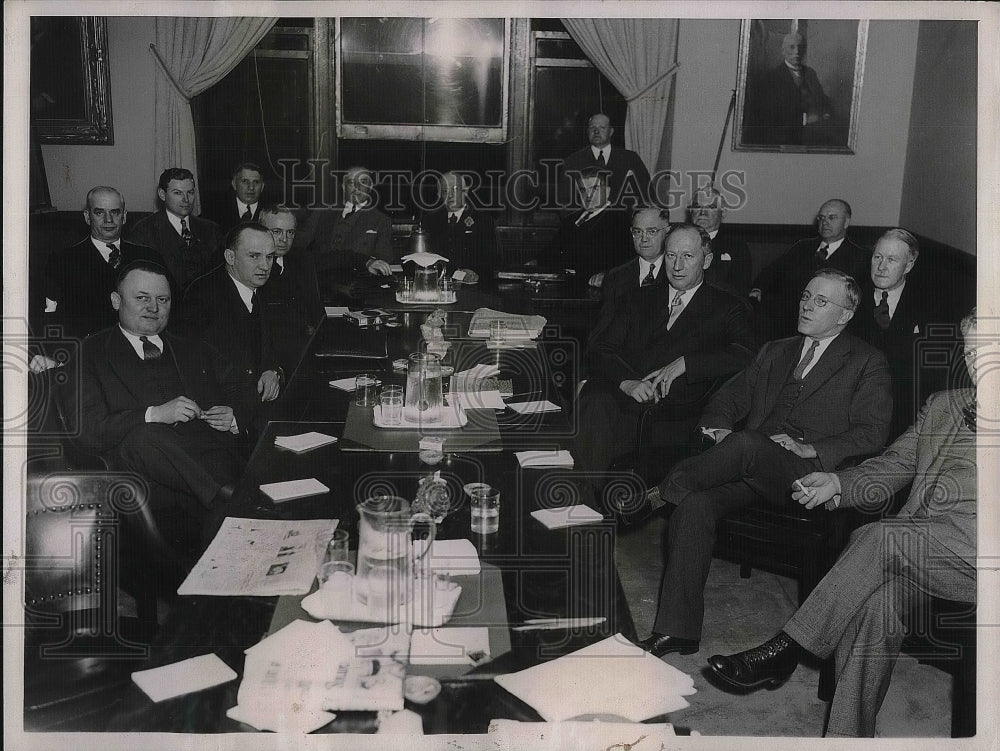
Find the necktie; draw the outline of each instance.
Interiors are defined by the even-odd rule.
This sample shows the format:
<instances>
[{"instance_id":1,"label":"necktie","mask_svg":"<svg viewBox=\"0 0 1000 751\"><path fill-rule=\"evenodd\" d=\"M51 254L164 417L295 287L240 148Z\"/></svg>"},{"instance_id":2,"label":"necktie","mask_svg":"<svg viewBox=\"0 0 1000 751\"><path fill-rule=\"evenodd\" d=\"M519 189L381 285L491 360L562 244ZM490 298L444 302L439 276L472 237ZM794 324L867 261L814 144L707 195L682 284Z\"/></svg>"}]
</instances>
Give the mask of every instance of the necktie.
<instances>
[{"instance_id":1,"label":"necktie","mask_svg":"<svg viewBox=\"0 0 1000 751\"><path fill-rule=\"evenodd\" d=\"M810 347L804 355L792 373L795 380L802 380L806 369L812 361L815 355L815 352L819 344L819 340L813 339Z\"/></svg>"},{"instance_id":2,"label":"necktie","mask_svg":"<svg viewBox=\"0 0 1000 751\"><path fill-rule=\"evenodd\" d=\"M119 267L121 260L121 252L118 246L112 242L107 245L111 252L108 259L108 263L113 269L117 269Z\"/></svg>"},{"instance_id":3,"label":"necktie","mask_svg":"<svg viewBox=\"0 0 1000 751\"><path fill-rule=\"evenodd\" d=\"M603 167L607 164L604 153L602 149L598 154L596 161L598 166Z\"/></svg>"},{"instance_id":4,"label":"necktie","mask_svg":"<svg viewBox=\"0 0 1000 751\"><path fill-rule=\"evenodd\" d=\"M272 268L272 274L278 277L282 276L283 270L283 264L276 260Z\"/></svg>"},{"instance_id":5,"label":"necktie","mask_svg":"<svg viewBox=\"0 0 1000 751\"><path fill-rule=\"evenodd\" d=\"M876 307L874 311L874 317L877 324L882 330L888 329L890 322L890 318L888 300L888 295L887 291L882 291L881 301Z\"/></svg>"},{"instance_id":6,"label":"necktie","mask_svg":"<svg viewBox=\"0 0 1000 751\"><path fill-rule=\"evenodd\" d=\"M824 243L820 247L815 254L815 259L817 263L822 263L827 259L829 254L828 249L828 244Z\"/></svg>"},{"instance_id":7,"label":"necktie","mask_svg":"<svg viewBox=\"0 0 1000 751\"><path fill-rule=\"evenodd\" d=\"M655 264L650 263L648 272L646 276L642 279L641 284L642 287L648 286L655 283L655 273L654 275ZM677 300L675 297L675 303Z\"/></svg>"},{"instance_id":8,"label":"necktie","mask_svg":"<svg viewBox=\"0 0 1000 751\"><path fill-rule=\"evenodd\" d=\"M251 297L251 302L250 315L254 317L257 313L257 289L253 289Z\"/></svg>"},{"instance_id":9,"label":"necktie","mask_svg":"<svg viewBox=\"0 0 1000 751\"><path fill-rule=\"evenodd\" d=\"M976 427L977 411L975 401L962 408L964 423L968 429L974 433L976 432Z\"/></svg>"},{"instance_id":10,"label":"necktie","mask_svg":"<svg viewBox=\"0 0 1000 751\"><path fill-rule=\"evenodd\" d=\"M187 217L183 217L181 220L181 237L185 247L189 247L194 243L194 238L188 225Z\"/></svg>"},{"instance_id":11,"label":"necktie","mask_svg":"<svg viewBox=\"0 0 1000 751\"><path fill-rule=\"evenodd\" d=\"M448 220L450 225L453 225L457 223L458 219L458 218L457 214L449 214L449 218Z\"/></svg>"},{"instance_id":12,"label":"necktie","mask_svg":"<svg viewBox=\"0 0 1000 751\"><path fill-rule=\"evenodd\" d=\"M140 336L139 338L142 343L144 360L154 360L160 357L161 353L160 349L145 336Z\"/></svg>"},{"instance_id":13,"label":"necktie","mask_svg":"<svg viewBox=\"0 0 1000 751\"><path fill-rule=\"evenodd\" d=\"M253 215L251 210L248 205L240 220L246 222L251 222L253 219Z\"/></svg>"},{"instance_id":14,"label":"necktie","mask_svg":"<svg viewBox=\"0 0 1000 751\"><path fill-rule=\"evenodd\" d=\"M682 310L682 304L683 291L677 291L671 303L670 311L667 328L670 329Z\"/></svg>"}]
</instances>

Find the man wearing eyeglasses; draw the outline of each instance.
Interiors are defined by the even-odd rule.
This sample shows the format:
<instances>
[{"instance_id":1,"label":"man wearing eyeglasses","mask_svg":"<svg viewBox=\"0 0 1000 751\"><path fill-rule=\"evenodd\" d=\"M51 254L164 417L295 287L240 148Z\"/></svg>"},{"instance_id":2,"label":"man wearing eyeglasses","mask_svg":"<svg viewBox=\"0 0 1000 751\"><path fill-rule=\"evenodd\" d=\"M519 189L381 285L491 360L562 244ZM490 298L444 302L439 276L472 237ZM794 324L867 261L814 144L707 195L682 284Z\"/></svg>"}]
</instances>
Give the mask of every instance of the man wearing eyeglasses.
<instances>
[{"instance_id":1,"label":"man wearing eyeglasses","mask_svg":"<svg viewBox=\"0 0 1000 751\"><path fill-rule=\"evenodd\" d=\"M294 212L282 205L273 205L262 208L260 223L270 231L274 244L275 257L268 280L263 288L267 309L265 319L271 330L271 338L277 358L286 374L291 374L295 369L311 336L323 318L324 313L315 266L311 257L301 249L291 253L296 234L297 221Z\"/></svg>"},{"instance_id":2,"label":"man wearing eyeglasses","mask_svg":"<svg viewBox=\"0 0 1000 751\"><path fill-rule=\"evenodd\" d=\"M666 223L662 211L648 208L635 214L632 231L640 263L635 267L635 289L622 298L606 326L592 340L587 350L590 376L579 397L580 433L576 446L579 467L590 475L588 482L596 492L604 488L605 474L615 458L632 452L638 419L649 405L665 400L678 405L692 404L703 398L718 379L735 373L750 361L755 345L747 305L733 295L704 283L704 273L713 260L707 233L694 225L682 224L672 229L663 246ZM687 428L679 426L676 444L686 443L697 416L695 411ZM644 283L657 276L657 265L666 283ZM655 250L664 246L662 256Z\"/></svg>"},{"instance_id":3,"label":"man wearing eyeglasses","mask_svg":"<svg viewBox=\"0 0 1000 751\"><path fill-rule=\"evenodd\" d=\"M714 395L698 422L699 431L715 443L711 448L676 465L663 483L652 489L638 506L641 516L661 507L671 512L666 538L667 561L652 635L640 644L657 657L672 652L688 654L698 651L704 614L703 591L711 563L717 521L728 514L760 501L776 505L789 504L792 481L814 471L833 471L859 457L880 451L884 444L892 411L889 368L882 352L844 331L859 303L859 288L854 279L836 269L821 269L800 294L797 336L766 343L748 366Z\"/></svg>"}]
</instances>

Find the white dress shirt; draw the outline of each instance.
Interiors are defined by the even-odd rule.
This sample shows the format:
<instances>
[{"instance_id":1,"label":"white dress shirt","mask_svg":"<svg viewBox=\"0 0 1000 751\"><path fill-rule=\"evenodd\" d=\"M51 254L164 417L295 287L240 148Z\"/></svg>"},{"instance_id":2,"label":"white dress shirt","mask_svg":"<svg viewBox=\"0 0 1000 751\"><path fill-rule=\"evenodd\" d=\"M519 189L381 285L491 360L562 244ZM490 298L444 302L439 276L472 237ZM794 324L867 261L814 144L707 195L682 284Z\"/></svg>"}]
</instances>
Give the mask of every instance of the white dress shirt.
<instances>
[{"instance_id":1,"label":"white dress shirt","mask_svg":"<svg viewBox=\"0 0 1000 751\"><path fill-rule=\"evenodd\" d=\"M674 324L703 283L701 281L698 285L683 291L679 291L670 286L669 296L669 306L672 312L671 319L672 319L668 325L668 330ZM675 310L672 302L677 298L678 291L680 295L680 303L677 309Z\"/></svg>"},{"instance_id":2,"label":"white dress shirt","mask_svg":"<svg viewBox=\"0 0 1000 751\"><path fill-rule=\"evenodd\" d=\"M881 303L882 293L887 291L887 301L890 319L894 316L895 311L897 307L903 290L905 286L905 279L902 285L892 290L884 290L875 288L873 295L876 307Z\"/></svg>"},{"instance_id":3,"label":"white dress shirt","mask_svg":"<svg viewBox=\"0 0 1000 751\"><path fill-rule=\"evenodd\" d=\"M251 216L255 215L258 203L250 204L246 204L242 202L238 197L236 200L237 203L238 215L242 218L245 213L249 209L251 213Z\"/></svg>"},{"instance_id":4,"label":"white dress shirt","mask_svg":"<svg viewBox=\"0 0 1000 751\"><path fill-rule=\"evenodd\" d=\"M449 222L454 218L456 223L461 220L465 210L465 205L457 210L448 212L448 218Z\"/></svg>"},{"instance_id":5,"label":"white dress shirt","mask_svg":"<svg viewBox=\"0 0 1000 751\"><path fill-rule=\"evenodd\" d=\"M591 146L593 156L596 162L602 152L604 154L604 158L605 164L609 163L610 159L611 145L609 144L602 148Z\"/></svg>"},{"instance_id":6,"label":"white dress shirt","mask_svg":"<svg viewBox=\"0 0 1000 751\"><path fill-rule=\"evenodd\" d=\"M846 237L837 241L827 244L827 260L831 257L842 244L846 238ZM825 243L825 241L821 241L821 243L816 247L817 252Z\"/></svg>"},{"instance_id":7,"label":"white dress shirt","mask_svg":"<svg viewBox=\"0 0 1000 751\"><path fill-rule=\"evenodd\" d=\"M255 289L248 286L239 281L236 277L229 273L230 279L234 284L248 312L252 312L252 299Z\"/></svg>"},{"instance_id":8,"label":"white dress shirt","mask_svg":"<svg viewBox=\"0 0 1000 751\"><path fill-rule=\"evenodd\" d=\"M649 275L650 268L652 267L654 277L658 276L663 263L663 255L661 255L652 262L639 258L639 280L640 286L645 278Z\"/></svg>"},{"instance_id":9,"label":"white dress shirt","mask_svg":"<svg viewBox=\"0 0 1000 751\"><path fill-rule=\"evenodd\" d=\"M805 336L803 344L797 362L798 363L812 345L813 341L818 341L819 343L815 351L813 358L803 372L802 376L804 379L820 360L823 354L840 332L839 333L818 340L810 336Z\"/></svg>"}]
</instances>

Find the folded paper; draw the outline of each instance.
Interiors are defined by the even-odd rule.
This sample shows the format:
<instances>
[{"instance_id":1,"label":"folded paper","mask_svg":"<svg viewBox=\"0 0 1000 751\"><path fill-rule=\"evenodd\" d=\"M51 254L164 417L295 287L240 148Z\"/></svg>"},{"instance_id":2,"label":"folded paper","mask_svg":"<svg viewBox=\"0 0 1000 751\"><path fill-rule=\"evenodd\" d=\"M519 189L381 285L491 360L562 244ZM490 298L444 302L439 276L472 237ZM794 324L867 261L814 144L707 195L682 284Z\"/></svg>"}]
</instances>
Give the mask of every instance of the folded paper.
<instances>
[{"instance_id":1,"label":"folded paper","mask_svg":"<svg viewBox=\"0 0 1000 751\"><path fill-rule=\"evenodd\" d=\"M538 401L532 401L506 404L509 408L521 414L526 415L561 411L561 407L547 400L542 400Z\"/></svg>"},{"instance_id":2,"label":"folded paper","mask_svg":"<svg viewBox=\"0 0 1000 751\"><path fill-rule=\"evenodd\" d=\"M572 468L575 464L571 453L567 450L550 451L536 450L532 451L527 451L515 452L515 455L521 467L528 468L555 467L563 467Z\"/></svg>"},{"instance_id":3,"label":"folded paper","mask_svg":"<svg viewBox=\"0 0 1000 751\"><path fill-rule=\"evenodd\" d=\"M597 523L603 521L603 516L589 507L581 504L568 507L531 511L531 515L549 529L556 529L571 526Z\"/></svg>"},{"instance_id":4,"label":"folded paper","mask_svg":"<svg viewBox=\"0 0 1000 751\"><path fill-rule=\"evenodd\" d=\"M306 433L290 436L280 436L275 438L275 445L295 452L300 453L336 442L338 438L314 431Z\"/></svg>"},{"instance_id":5,"label":"folded paper","mask_svg":"<svg viewBox=\"0 0 1000 751\"><path fill-rule=\"evenodd\" d=\"M314 478L303 479L272 483L262 484L259 489L276 503L329 492L329 488Z\"/></svg>"},{"instance_id":6,"label":"folded paper","mask_svg":"<svg viewBox=\"0 0 1000 751\"><path fill-rule=\"evenodd\" d=\"M236 673L218 657L214 654L206 654L161 667L132 673L132 679L152 701L158 702L225 683L237 677Z\"/></svg>"}]
</instances>

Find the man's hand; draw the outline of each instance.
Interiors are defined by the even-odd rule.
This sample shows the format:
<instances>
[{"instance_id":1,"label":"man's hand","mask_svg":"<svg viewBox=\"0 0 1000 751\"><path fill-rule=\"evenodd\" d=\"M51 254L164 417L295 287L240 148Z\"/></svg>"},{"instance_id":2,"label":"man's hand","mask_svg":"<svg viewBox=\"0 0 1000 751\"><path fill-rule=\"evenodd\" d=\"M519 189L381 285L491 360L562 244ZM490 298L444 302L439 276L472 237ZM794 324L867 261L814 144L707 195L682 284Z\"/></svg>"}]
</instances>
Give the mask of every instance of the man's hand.
<instances>
[{"instance_id":1,"label":"man's hand","mask_svg":"<svg viewBox=\"0 0 1000 751\"><path fill-rule=\"evenodd\" d=\"M747 294L750 298L758 302L760 302L762 298L762 293L760 289L754 288Z\"/></svg>"},{"instance_id":2,"label":"man's hand","mask_svg":"<svg viewBox=\"0 0 1000 751\"><path fill-rule=\"evenodd\" d=\"M802 458L808 459L817 457L817 453L812 445L800 442L786 434L783 433L770 436L771 440L791 452Z\"/></svg>"},{"instance_id":3,"label":"man's hand","mask_svg":"<svg viewBox=\"0 0 1000 751\"><path fill-rule=\"evenodd\" d=\"M839 477L834 473L813 472L795 481L792 486L792 497L809 510L819 505L824 504L837 497L839 499L842 489Z\"/></svg>"},{"instance_id":4,"label":"man's hand","mask_svg":"<svg viewBox=\"0 0 1000 751\"><path fill-rule=\"evenodd\" d=\"M378 275L387 276L392 274L390 264L383 260L375 258L372 258L366 262L366 268L369 273L373 275Z\"/></svg>"},{"instance_id":5,"label":"man's hand","mask_svg":"<svg viewBox=\"0 0 1000 751\"><path fill-rule=\"evenodd\" d=\"M620 387L621 391L639 403L646 403L653 400L655 396L655 390L650 382L643 380L627 380L620 383Z\"/></svg>"},{"instance_id":6,"label":"man's hand","mask_svg":"<svg viewBox=\"0 0 1000 751\"><path fill-rule=\"evenodd\" d=\"M601 287L605 276L604 272L598 272L591 276L588 282L589 286L594 287Z\"/></svg>"},{"instance_id":7,"label":"man's hand","mask_svg":"<svg viewBox=\"0 0 1000 751\"><path fill-rule=\"evenodd\" d=\"M201 418L211 427L216 430L223 432L232 431L234 422L234 413L232 408L227 406L213 406L202 413Z\"/></svg>"},{"instance_id":8,"label":"man's hand","mask_svg":"<svg viewBox=\"0 0 1000 751\"><path fill-rule=\"evenodd\" d=\"M257 391L261 396L261 401L264 402L274 400L278 396L280 389L280 383L278 375L275 370L268 370L263 373L259 379L257 385Z\"/></svg>"},{"instance_id":9,"label":"man's hand","mask_svg":"<svg viewBox=\"0 0 1000 751\"><path fill-rule=\"evenodd\" d=\"M59 366L59 364L53 359L36 353L29 362L29 370L34 373L40 373L52 368Z\"/></svg>"},{"instance_id":10,"label":"man's hand","mask_svg":"<svg viewBox=\"0 0 1000 751\"><path fill-rule=\"evenodd\" d=\"M657 401L667 395L674 381L686 372L686 365L684 357L680 357L663 367L653 371L646 376L643 380L652 383Z\"/></svg>"},{"instance_id":11,"label":"man's hand","mask_svg":"<svg viewBox=\"0 0 1000 751\"><path fill-rule=\"evenodd\" d=\"M184 423L201 416L201 409L194 401L184 396L179 396L163 404L150 407L149 412L149 422L169 424Z\"/></svg>"}]
</instances>

